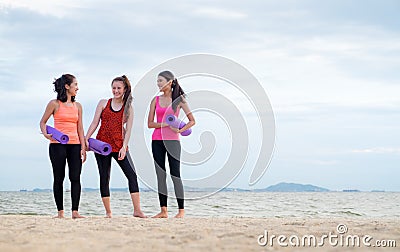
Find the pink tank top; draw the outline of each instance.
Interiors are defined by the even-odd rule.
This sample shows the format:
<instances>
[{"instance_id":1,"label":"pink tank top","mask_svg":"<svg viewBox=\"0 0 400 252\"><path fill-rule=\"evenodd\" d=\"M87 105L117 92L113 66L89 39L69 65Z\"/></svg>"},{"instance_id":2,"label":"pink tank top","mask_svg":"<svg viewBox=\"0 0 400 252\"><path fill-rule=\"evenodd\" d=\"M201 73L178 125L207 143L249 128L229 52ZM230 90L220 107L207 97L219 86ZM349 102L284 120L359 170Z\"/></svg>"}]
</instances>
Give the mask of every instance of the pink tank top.
<instances>
[{"instance_id":1,"label":"pink tank top","mask_svg":"<svg viewBox=\"0 0 400 252\"><path fill-rule=\"evenodd\" d=\"M73 106L67 106L63 103L61 101L57 100L59 104L59 107L56 113L55 112L53 116L54 118L54 128L55 128L60 131L69 136L69 140L67 144L80 144L80 142L77 129L78 127L78 119L79 121L78 109L75 103L73 103ZM50 142L53 143L58 143L60 142L51 140Z\"/></svg>"},{"instance_id":2,"label":"pink tank top","mask_svg":"<svg viewBox=\"0 0 400 252\"><path fill-rule=\"evenodd\" d=\"M180 140L179 136L180 135L172 130L171 130L169 126L165 127L159 128L155 128L153 133L152 136L152 140ZM177 118L179 114L179 109L174 113L174 112L171 106L165 107L161 107L159 103L159 96L157 96L156 99L156 110L155 108L157 123L165 122L165 118L169 115L173 113Z\"/></svg>"}]
</instances>

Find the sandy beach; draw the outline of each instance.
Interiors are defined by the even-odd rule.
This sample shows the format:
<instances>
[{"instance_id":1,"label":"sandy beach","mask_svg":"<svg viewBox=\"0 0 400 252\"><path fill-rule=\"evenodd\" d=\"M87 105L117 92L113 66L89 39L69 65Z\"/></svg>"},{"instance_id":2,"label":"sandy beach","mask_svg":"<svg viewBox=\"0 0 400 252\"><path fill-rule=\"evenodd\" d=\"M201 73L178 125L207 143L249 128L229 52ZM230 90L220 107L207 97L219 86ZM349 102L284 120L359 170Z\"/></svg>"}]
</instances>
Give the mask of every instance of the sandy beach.
<instances>
[{"instance_id":1,"label":"sandy beach","mask_svg":"<svg viewBox=\"0 0 400 252\"><path fill-rule=\"evenodd\" d=\"M388 247L390 241L395 241L397 248L379 248L379 251L395 251L400 245L400 219L391 219L331 218L327 219L277 218L226 218L144 219L140 219L127 216L116 216L110 219L98 216L74 220L70 218L60 219L54 219L50 216L3 215L0 219L0 251L164 251L275 251L279 250L306 251L315 247L307 245L308 239L303 246L301 242L304 236L315 236L319 244L321 244L321 237L330 233L335 236L333 240L325 239L323 245L317 245L325 251L371 251L377 240L382 240ZM346 240L348 236L360 237L360 246L353 246L351 241L340 246L340 235ZM287 237L278 245L277 236ZM365 245L362 238L366 236L370 236ZM296 242L296 236L300 242L298 246L293 246ZM337 230L339 224L343 224L340 231ZM270 240L272 236L276 236L273 240L271 245ZM264 240L268 233L268 243Z\"/></svg>"}]
</instances>

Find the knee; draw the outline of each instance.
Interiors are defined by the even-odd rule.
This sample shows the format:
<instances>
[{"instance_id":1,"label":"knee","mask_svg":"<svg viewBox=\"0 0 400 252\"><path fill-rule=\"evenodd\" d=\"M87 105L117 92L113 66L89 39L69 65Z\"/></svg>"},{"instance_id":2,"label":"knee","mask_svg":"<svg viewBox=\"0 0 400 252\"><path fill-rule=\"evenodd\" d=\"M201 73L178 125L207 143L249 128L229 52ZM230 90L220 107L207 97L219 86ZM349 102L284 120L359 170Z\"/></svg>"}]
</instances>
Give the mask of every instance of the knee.
<instances>
[{"instance_id":1,"label":"knee","mask_svg":"<svg viewBox=\"0 0 400 252\"><path fill-rule=\"evenodd\" d=\"M109 181L106 179L100 179L100 188L104 188L108 190L109 186Z\"/></svg>"},{"instance_id":2,"label":"knee","mask_svg":"<svg viewBox=\"0 0 400 252\"><path fill-rule=\"evenodd\" d=\"M172 180L176 179L180 179L180 172L171 172L171 175L170 173Z\"/></svg>"},{"instance_id":3,"label":"knee","mask_svg":"<svg viewBox=\"0 0 400 252\"><path fill-rule=\"evenodd\" d=\"M64 176L55 176L54 179L54 184L63 184L64 180Z\"/></svg>"},{"instance_id":4,"label":"knee","mask_svg":"<svg viewBox=\"0 0 400 252\"><path fill-rule=\"evenodd\" d=\"M80 183L80 176L79 175L77 176L70 176L69 179L71 183Z\"/></svg>"},{"instance_id":5,"label":"knee","mask_svg":"<svg viewBox=\"0 0 400 252\"><path fill-rule=\"evenodd\" d=\"M166 173L165 171L161 169L157 169L156 172L157 178L160 179L166 179Z\"/></svg>"}]
</instances>

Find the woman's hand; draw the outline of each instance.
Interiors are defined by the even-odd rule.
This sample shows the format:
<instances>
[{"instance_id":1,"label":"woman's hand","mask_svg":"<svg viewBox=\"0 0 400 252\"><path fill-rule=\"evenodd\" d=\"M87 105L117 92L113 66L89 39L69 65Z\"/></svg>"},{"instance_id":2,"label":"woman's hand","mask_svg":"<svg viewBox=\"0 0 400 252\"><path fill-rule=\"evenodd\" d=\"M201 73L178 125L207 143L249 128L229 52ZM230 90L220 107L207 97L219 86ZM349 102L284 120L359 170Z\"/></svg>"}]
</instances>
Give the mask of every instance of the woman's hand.
<instances>
[{"instance_id":1,"label":"woman's hand","mask_svg":"<svg viewBox=\"0 0 400 252\"><path fill-rule=\"evenodd\" d=\"M44 137L48 139L49 140L55 140L52 138L52 134L46 134L48 133L44 134L43 132Z\"/></svg>"},{"instance_id":2,"label":"woman's hand","mask_svg":"<svg viewBox=\"0 0 400 252\"><path fill-rule=\"evenodd\" d=\"M81 154L80 152L81 155L81 159L83 164L86 160L86 150L85 149L81 149Z\"/></svg>"},{"instance_id":3,"label":"woman's hand","mask_svg":"<svg viewBox=\"0 0 400 252\"><path fill-rule=\"evenodd\" d=\"M181 133L180 129L172 127L171 125L170 128L170 129L176 133Z\"/></svg>"},{"instance_id":4,"label":"woman's hand","mask_svg":"<svg viewBox=\"0 0 400 252\"><path fill-rule=\"evenodd\" d=\"M161 123L160 124L160 128L167 127L170 125L168 124L163 122Z\"/></svg>"},{"instance_id":5,"label":"woman's hand","mask_svg":"<svg viewBox=\"0 0 400 252\"><path fill-rule=\"evenodd\" d=\"M119 152L118 159L118 160L122 160L124 159L126 155L126 149L128 148L123 146L120 150Z\"/></svg>"},{"instance_id":6,"label":"woman's hand","mask_svg":"<svg viewBox=\"0 0 400 252\"><path fill-rule=\"evenodd\" d=\"M87 138L85 137L85 138L86 151L89 151L89 143Z\"/></svg>"}]
</instances>

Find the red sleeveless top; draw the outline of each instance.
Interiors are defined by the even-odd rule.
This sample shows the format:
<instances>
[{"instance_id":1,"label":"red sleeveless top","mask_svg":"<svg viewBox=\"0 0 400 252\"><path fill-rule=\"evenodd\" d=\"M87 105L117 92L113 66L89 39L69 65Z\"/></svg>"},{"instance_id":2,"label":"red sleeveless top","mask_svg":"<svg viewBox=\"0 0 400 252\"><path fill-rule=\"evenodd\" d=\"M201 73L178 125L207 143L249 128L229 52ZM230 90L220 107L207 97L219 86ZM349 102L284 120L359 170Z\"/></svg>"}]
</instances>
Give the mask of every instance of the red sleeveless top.
<instances>
[{"instance_id":1,"label":"red sleeveless top","mask_svg":"<svg viewBox=\"0 0 400 252\"><path fill-rule=\"evenodd\" d=\"M102 112L100 119L101 119L101 125L96 137L97 139L110 144L112 148L112 152L119 152L123 145L123 118L124 106L118 111L114 111L112 107L111 108L111 103L112 99L109 99L106 106Z\"/></svg>"}]
</instances>

